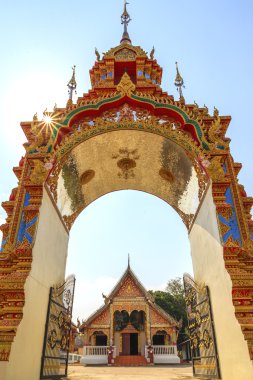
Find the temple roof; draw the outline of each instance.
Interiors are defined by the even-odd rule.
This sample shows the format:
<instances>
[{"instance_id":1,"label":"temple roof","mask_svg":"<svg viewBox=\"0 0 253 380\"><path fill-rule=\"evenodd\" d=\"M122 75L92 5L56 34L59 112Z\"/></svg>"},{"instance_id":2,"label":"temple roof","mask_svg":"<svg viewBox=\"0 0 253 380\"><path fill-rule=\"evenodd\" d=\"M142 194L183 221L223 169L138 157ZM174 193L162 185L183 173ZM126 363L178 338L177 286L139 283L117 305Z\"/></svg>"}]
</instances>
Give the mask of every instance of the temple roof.
<instances>
[{"instance_id":1,"label":"temple roof","mask_svg":"<svg viewBox=\"0 0 253 380\"><path fill-rule=\"evenodd\" d=\"M105 299L105 304L88 317L79 328L83 328L90 324L94 319L109 307L113 300L117 295L119 291L122 287L128 277L131 277L137 287L142 295L149 304L155 310L172 324L178 327L180 326L180 322L177 321L159 306L155 302L154 298L149 291L147 291L140 281L131 268L129 261L128 265L125 271L108 296L103 296Z\"/></svg>"},{"instance_id":2,"label":"temple roof","mask_svg":"<svg viewBox=\"0 0 253 380\"><path fill-rule=\"evenodd\" d=\"M149 301L149 300L154 302L154 298L152 296L145 288L135 274L131 268L129 261L128 264L127 268L120 279L110 293L107 298L109 300L114 298L117 294L119 290L128 276L132 277L133 280L136 285L140 290L144 297Z\"/></svg>"},{"instance_id":3,"label":"temple roof","mask_svg":"<svg viewBox=\"0 0 253 380\"><path fill-rule=\"evenodd\" d=\"M121 23L124 27L122 37L118 46L112 48L101 56L97 49L95 49L95 53L97 59L94 66L90 71L90 75L92 88L95 92L114 91L119 83L124 73L128 74L131 80L140 91L144 88L159 89L159 91L162 77L162 69L154 58L155 48L152 49L149 56L140 46L133 46L128 31L128 25L131 19L127 9L127 3L125 0L123 12L121 16Z\"/></svg>"},{"instance_id":4,"label":"temple roof","mask_svg":"<svg viewBox=\"0 0 253 380\"><path fill-rule=\"evenodd\" d=\"M117 46L112 48L107 52L105 53L104 54L103 58L115 58L115 60L135 60L137 57L142 58L148 58L147 52L146 52L139 46L127 45L123 45L121 44Z\"/></svg>"}]
</instances>

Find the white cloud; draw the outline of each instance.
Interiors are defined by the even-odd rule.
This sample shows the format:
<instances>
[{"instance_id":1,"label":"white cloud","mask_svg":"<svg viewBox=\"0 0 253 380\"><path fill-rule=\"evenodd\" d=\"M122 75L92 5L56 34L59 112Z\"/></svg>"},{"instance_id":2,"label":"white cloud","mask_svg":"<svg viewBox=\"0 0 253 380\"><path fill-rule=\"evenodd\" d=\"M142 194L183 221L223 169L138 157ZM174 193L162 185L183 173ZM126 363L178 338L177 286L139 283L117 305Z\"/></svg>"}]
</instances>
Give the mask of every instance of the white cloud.
<instances>
[{"instance_id":1,"label":"white cloud","mask_svg":"<svg viewBox=\"0 0 253 380\"><path fill-rule=\"evenodd\" d=\"M154 290L158 290L165 291L166 286L167 288L167 283L168 281L164 283L154 289Z\"/></svg>"},{"instance_id":2,"label":"white cloud","mask_svg":"<svg viewBox=\"0 0 253 380\"><path fill-rule=\"evenodd\" d=\"M73 320L74 324L79 316L80 321L87 318L101 306L103 305L104 301L102 294L108 295L116 284L118 279L111 277L100 277L91 281L79 281L77 280L76 284L74 300L74 304L72 320Z\"/></svg>"},{"instance_id":3,"label":"white cloud","mask_svg":"<svg viewBox=\"0 0 253 380\"><path fill-rule=\"evenodd\" d=\"M151 285L153 284L148 284L147 288L146 286L145 286L147 290L156 290L165 291L166 285L167 287L167 282L166 282L164 283L163 283L157 286Z\"/></svg>"}]
</instances>

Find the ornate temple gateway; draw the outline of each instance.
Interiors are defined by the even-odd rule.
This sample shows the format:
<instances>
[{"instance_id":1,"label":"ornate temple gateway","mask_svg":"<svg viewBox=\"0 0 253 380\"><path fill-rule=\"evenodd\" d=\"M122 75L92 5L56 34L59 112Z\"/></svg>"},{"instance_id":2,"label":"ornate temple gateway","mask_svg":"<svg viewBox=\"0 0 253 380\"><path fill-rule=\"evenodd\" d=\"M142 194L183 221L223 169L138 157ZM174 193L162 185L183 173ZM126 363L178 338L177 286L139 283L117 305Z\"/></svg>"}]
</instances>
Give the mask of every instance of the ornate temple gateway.
<instances>
[{"instance_id":1,"label":"ornate temple gateway","mask_svg":"<svg viewBox=\"0 0 253 380\"><path fill-rule=\"evenodd\" d=\"M79 331L84 334L84 355L81 361L84 364L108 364L108 346L113 346L113 363L124 364L125 356L134 356L138 355L148 360L148 348L151 343L154 353L154 359L155 363L179 363L180 359L177 355L176 341L180 324L156 304L151 294L146 290L128 265L126 270L112 291L107 297L103 295L106 303L79 326ZM127 362L131 364L131 359L127 358Z\"/></svg>"},{"instance_id":2,"label":"ornate temple gateway","mask_svg":"<svg viewBox=\"0 0 253 380\"><path fill-rule=\"evenodd\" d=\"M65 108L56 108L51 112L45 112L41 121L35 113L33 120L20 123L27 139L25 144L26 154L13 170L18 179L18 185L12 191L8 200L1 203L7 214L6 221L1 227L3 234L0 257L0 371L2 380L39 380L50 287L64 282L70 228L78 216L89 204L103 195L113 191L131 189L148 192L162 199L175 209L188 229L195 282L209 287L221 374L222 380L253 380L253 336L253 223L250 212L253 201L247 194L237 178L242 165L234 161L230 151L230 140L225 136L231 117L220 115L216 107L212 113L205 107L186 103L182 92L183 80L178 70L175 83L178 87L180 98L176 100L161 89L162 70L155 58L153 48L149 56L141 47L132 45L127 28L130 18L125 4L122 19L124 30L120 44L101 55L96 51L97 60L90 72L92 89L73 103L72 94L76 87L74 71L69 84L69 99Z\"/></svg>"}]
</instances>

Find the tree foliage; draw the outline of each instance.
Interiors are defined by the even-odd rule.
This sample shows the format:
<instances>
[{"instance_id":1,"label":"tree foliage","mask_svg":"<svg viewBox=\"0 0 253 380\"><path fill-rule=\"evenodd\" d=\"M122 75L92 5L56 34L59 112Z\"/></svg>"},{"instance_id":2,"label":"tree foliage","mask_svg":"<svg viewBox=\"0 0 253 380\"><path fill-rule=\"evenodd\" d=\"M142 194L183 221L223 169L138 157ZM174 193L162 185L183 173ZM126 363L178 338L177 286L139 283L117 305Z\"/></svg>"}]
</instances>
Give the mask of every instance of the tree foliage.
<instances>
[{"instance_id":1,"label":"tree foliage","mask_svg":"<svg viewBox=\"0 0 253 380\"><path fill-rule=\"evenodd\" d=\"M150 291L154 298L156 303L175 319L178 321L182 321L182 327L179 332L178 340L178 344L188 339L188 332L187 328L188 324L186 311L186 307L184 295L184 290L183 283L181 278L174 278L176 279L169 280L166 287L165 291L159 291L161 290L154 291Z\"/></svg>"}]
</instances>

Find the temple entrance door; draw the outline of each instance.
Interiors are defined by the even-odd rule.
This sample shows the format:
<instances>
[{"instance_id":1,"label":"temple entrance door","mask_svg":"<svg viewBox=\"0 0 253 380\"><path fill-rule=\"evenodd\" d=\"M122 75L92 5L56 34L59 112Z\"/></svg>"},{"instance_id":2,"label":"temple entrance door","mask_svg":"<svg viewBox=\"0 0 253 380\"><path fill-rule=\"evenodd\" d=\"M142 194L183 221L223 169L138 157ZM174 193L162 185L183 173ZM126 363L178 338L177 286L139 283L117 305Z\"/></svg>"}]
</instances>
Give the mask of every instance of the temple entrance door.
<instances>
[{"instance_id":1,"label":"temple entrance door","mask_svg":"<svg viewBox=\"0 0 253 380\"><path fill-rule=\"evenodd\" d=\"M122 355L138 355L138 333L123 333L122 336Z\"/></svg>"},{"instance_id":2,"label":"temple entrance door","mask_svg":"<svg viewBox=\"0 0 253 380\"><path fill-rule=\"evenodd\" d=\"M123 333L122 336L122 355L130 355L130 335L132 334L128 333Z\"/></svg>"},{"instance_id":3,"label":"temple entrance door","mask_svg":"<svg viewBox=\"0 0 253 380\"><path fill-rule=\"evenodd\" d=\"M130 355L138 355L138 333L131 333L130 336Z\"/></svg>"}]
</instances>

